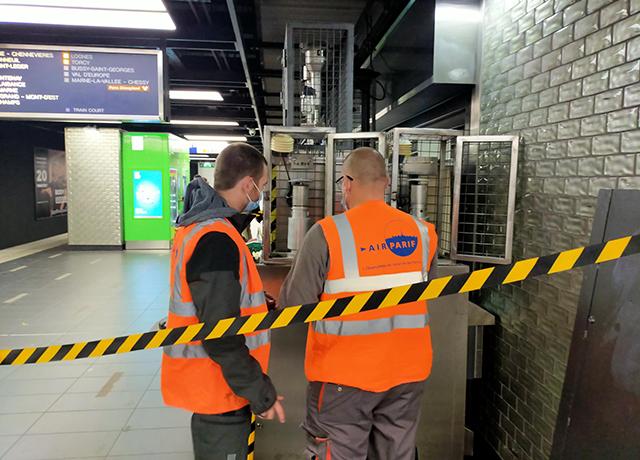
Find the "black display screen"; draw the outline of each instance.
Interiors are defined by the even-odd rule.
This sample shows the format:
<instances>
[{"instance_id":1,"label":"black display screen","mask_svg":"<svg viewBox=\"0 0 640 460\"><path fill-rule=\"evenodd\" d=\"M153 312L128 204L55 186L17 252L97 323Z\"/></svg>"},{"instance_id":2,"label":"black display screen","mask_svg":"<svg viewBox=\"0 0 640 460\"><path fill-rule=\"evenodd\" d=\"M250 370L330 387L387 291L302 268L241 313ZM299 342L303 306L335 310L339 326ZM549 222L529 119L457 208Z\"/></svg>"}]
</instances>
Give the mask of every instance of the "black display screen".
<instances>
[{"instance_id":1,"label":"black display screen","mask_svg":"<svg viewBox=\"0 0 640 460\"><path fill-rule=\"evenodd\" d=\"M110 49L46 47L13 45L0 45L0 116L11 118L98 120L102 119L123 120L161 120L163 116L162 57L161 52L153 50L120 50Z\"/></svg>"}]
</instances>

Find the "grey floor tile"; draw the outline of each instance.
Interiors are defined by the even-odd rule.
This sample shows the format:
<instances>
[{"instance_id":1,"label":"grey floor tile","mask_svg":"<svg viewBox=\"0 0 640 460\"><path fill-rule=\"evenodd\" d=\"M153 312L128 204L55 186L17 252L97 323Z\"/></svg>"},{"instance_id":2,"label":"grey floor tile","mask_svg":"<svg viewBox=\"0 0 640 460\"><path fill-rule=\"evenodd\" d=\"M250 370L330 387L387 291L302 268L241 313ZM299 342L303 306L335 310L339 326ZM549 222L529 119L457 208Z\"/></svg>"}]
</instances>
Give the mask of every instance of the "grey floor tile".
<instances>
[{"instance_id":1,"label":"grey floor tile","mask_svg":"<svg viewBox=\"0 0 640 460\"><path fill-rule=\"evenodd\" d=\"M22 435L31 427L42 414L40 413L24 413L20 414L0 414L0 436L15 435Z\"/></svg>"},{"instance_id":2,"label":"grey floor tile","mask_svg":"<svg viewBox=\"0 0 640 460\"><path fill-rule=\"evenodd\" d=\"M49 395L9 396L0 396L0 414L26 413L33 412L45 412L60 396L56 394L47 394Z\"/></svg>"},{"instance_id":3,"label":"grey floor tile","mask_svg":"<svg viewBox=\"0 0 640 460\"><path fill-rule=\"evenodd\" d=\"M150 386L149 389L150 390L160 390L161 382L161 375L159 374L157 374L152 381Z\"/></svg>"},{"instance_id":4,"label":"grey floor tile","mask_svg":"<svg viewBox=\"0 0 640 460\"><path fill-rule=\"evenodd\" d=\"M148 390L144 395L138 406L140 408L154 408L165 407L165 405L162 398L161 391L157 390Z\"/></svg>"},{"instance_id":5,"label":"grey floor tile","mask_svg":"<svg viewBox=\"0 0 640 460\"><path fill-rule=\"evenodd\" d=\"M97 432L95 433L77 433L34 435L23 436L6 454L3 460L27 460L62 459L82 457L105 457L109 452L120 432Z\"/></svg>"},{"instance_id":6,"label":"grey floor tile","mask_svg":"<svg viewBox=\"0 0 640 460\"><path fill-rule=\"evenodd\" d=\"M189 428L172 428L168 429L135 430L121 433L110 453L111 456L118 455L137 455L160 453L175 453L190 452L192 448L191 434Z\"/></svg>"},{"instance_id":7,"label":"grey floor tile","mask_svg":"<svg viewBox=\"0 0 640 460\"><path fill-rule=\"evenodd\" d=\"M19 395L55 394L62 395L77 380L73 378L62 378L60 379L53 379L47 380L43 379L33 380L10 380L0 381L0 395L6 396Z\"/></svg>"},{"instance_id":8,"label":"grey floor tile","mask_svg":"<svg viewBox=\"0 0 640 460\"><path fill-rule=\"evenodd\" d=\"M46 346L60 343L59 335L60 331L53 331L52 335L42 335L50 332L46 330L44 331L40 330L35 332L39 335L30 335L6 336L0 337L0 348L7 349L31 347ZM0 333L7 333L14 334L19 332L14 329L4 331L0 330ZM19 331L20 333L29 334L35 333L32 331L28 331Z\"/></svg>"},{"instance_id":9,"label":"grey floor tile","mask_svg":"<svg viewBox=\"0 0 640 460\"><path fill-rule=\"evenodd\" d=\"M132 363L108 363L102 364L98 362L89 368L82 377L101 377L105 376L109 377L117 372L122 372L124 376L138 376L155 375L160 366L160 362Z\"/></svg>"},{"instance_id":10,"label":"grey floor tile","mask_svg":"<svg viewBox=\"0 0 640 460\"><path fill-rule=\"evenodd\" d=\"M143 393L141 390L137 392L113 392L103 397L98 397L94 394L90 393L68 393L60 397L50 409L49 412L82 411L118 409L131 409L135 408L142 397Z\"/></svg>"},{"instance_id":11,"label":"grey floor tile","mask_svg":"<svg viewBox=\"0 0 640 460\"><path fill-rule=\"evenodd\" d=\"M90 366L79 361L74 363L59 362L53 363L21 366L17 371L8 376L6 380L20 380L43 379L77 378L84 374Z\"/></svg>"},{"instance_id":12,"label":"grey floor tile","mask_svg":"<svg viewBox=\"0 0 640 460\"><path fill-rule=\"evenodd\" d=\"M127 424L130 429L135 430L140 429L189 427L192 413L187 412L179 409L167 407L161 408L139 408L134 411Z\"/></svg>"},{"instance_id":13,"label":"grey floor tile","mask_svg":"<svg viewBox=\"0 0 640 460\"><path fill-rule=\"evenodd\" d=\"M115 373L110 376L94 377L81 377L69 388L68 393L89 393L131 391L146 391L154 377L149 375L145 376L131 376ZM0 383L0 388L3 386Z\"/></svg>"},{"instance_id":14,"label":"grey floor tile","mask_svg":"<svg viewBox=\"0 0 640 460\"><path fill-rule=\"evenodd\" d=\"M115 456L111 456L107 457L107 460L173 460L193 460L194 457L192 452L185 452L181 453L173 453L157 454L135 455Z\"/></svg>"},{"instance_id":15,"label":"grey floor tile","mask_svg":"<svg viewBox=\"0 0 640 460\"><path fill-rule=\"evenodd\" d=\"M17 367L9 366L3 366L1 367L0 368L0 381L1 381L17 370Z\"/></svg>"},{"instance_id":16,"label":"grey floor tile","mask_svg":"<svg viewBox=\"0 0 640 460\"><path fill-rule=\"evenodd\" d=\"M0 436L0 457L14 445L19 438L19 436Z\"/></svg>"},{"instance_id":17,"label":"grey floor tile","mask_svg":"<svg viewBox=\"0 0 640 460\"><path fill-rule=\"evenodd\" d=\"M29 434L43 434L85 432L116 431L122 430L127 424L127 422L132 413L132 409L120 409L118 410L71 411L67 412L49 412L44 414L28 431Z\"/></svg>"}]
</instances>

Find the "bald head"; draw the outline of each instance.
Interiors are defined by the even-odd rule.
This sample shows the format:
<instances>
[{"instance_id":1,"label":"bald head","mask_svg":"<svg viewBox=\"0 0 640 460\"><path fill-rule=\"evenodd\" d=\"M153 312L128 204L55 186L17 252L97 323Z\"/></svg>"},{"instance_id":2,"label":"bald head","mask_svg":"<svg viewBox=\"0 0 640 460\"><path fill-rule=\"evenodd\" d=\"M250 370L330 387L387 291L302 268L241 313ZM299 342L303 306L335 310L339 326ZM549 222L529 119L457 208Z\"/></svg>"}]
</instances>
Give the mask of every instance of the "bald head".
<instances>
[{"instance_id":1,"label":"bald head","mask_svg":"<svg viewBox=\"0 0 640 460\"><path fill-rule=\"evenodd\" d=\"M349 154L345 160L343 167L343 171L348 175L353 177L364 185L372 185L376 183L383 183L386 187L387 175L387 170L383 156L373 148L366 147L362 147L354 150Z\"/></svg>"},{"instance_id":2,"label":"bald head","mask_svg":"<svg viewBox=\"0 0 640 460\"><path fill-rule=\"evenodd\" d=\"M373 200L384 200L385 191L388 184L387 170L384 159L381 154L372 148L362 147L354 150L346 157L342 170L343 172L342 188L343 198L347 208L352 208L357 206L362 203Z\"/></svg>"}]
</instances>

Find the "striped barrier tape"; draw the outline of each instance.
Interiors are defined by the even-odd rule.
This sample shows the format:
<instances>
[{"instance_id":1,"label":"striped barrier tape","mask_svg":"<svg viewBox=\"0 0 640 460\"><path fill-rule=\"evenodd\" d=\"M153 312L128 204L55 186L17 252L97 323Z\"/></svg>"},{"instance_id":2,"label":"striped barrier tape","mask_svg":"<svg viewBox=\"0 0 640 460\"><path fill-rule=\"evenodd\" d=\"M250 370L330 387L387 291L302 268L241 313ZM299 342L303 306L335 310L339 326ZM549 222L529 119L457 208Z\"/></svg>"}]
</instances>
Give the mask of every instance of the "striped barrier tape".
<instances>
[{"instance_id":1,"label":"striped barrier tape","mask_svg":"<svg viewBox=\"0 0 640 460\"><path fill-rule=\"evenodd\" d=\"M155 348L250 333L262 330L283 328L292 324L307 323L325 319L352 315L360 312L391 307L404 303L434 299L454 294L475 291L480 289L519 282L531 277L562 272L594 264L599 264L640 253L640 234L611 240L604 243L564 251L556 254L522 260L510 265L490 267L459 275L442 277L425 282L368 292L341 298L328 300L245 316L223 319L212 325L200 324L85 342L40 347L0 350L0 365L17 365L83 359Z\"/></svg>"},{"instance_id":2,"label":"striped barrier tape","mask_svg":"<svg viewBox=\"0 0 640 460\"><path fill-rule=\"evenodd\" d=\"M248 447L247 460L254 460L255 445L256 429L256 415L252 413L251 418L251 425L250 432L248 440Z\"/></svg>"},{"instance_id":3,"label":"striped barrier tape","mask_svg":"<svg viewBox=\"0 0 640 460\"><path fill-rule=\"evenodd\" d=\"M277 214L277 168L275 163L272 168L271 184L270 197L270 208L271 212L270 217L270 246L271 252L275 252L276 248L276 244Z\"/></svg>"}]
</instances>

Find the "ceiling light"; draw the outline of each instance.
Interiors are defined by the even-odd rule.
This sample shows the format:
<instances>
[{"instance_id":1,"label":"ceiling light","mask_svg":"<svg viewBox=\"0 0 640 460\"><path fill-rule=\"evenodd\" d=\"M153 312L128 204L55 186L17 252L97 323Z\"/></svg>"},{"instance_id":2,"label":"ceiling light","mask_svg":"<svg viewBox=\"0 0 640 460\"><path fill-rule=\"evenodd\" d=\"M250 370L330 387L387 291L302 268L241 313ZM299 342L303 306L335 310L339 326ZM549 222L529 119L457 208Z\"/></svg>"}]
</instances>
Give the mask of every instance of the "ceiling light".
<instances>
[{"instance_id":1,"label":"ceiling light","mask_svg":"<svg viewBox=\"0 0 640 460\"><path fill-rule=\"evenodd\" d=\"M162 0L137 0L133 2L130 0L111 0L107 3L103 0L81 0L82 8L97 9L105 9L147 11L160 11L165 12L166 10ZM12 0L4 3L9 3L13 5L36 6L65 7L75 7L79 6L78 0Z\"/></svg>"},{"instance_id":2,"label":"ceiling light","mask_svg":"<svg viewBox=\"0 0 640 460\"><path fill-rule=\"evenodd\" d=\"M81 7L78 7L78 1L70 0L13 0L10 5L0 5L0 22L7 23L46 24L74 26L84 26L164 30L177 30L174 23L161 0L138 0L134 2L123 0L112 0L108 2L93 0L83 0Z\"/></svg>"},{"instance_id":3,"label":"ceiling light","mask_svg":"<svg viewBox=\"0 0 640 460\"><path fill-rule=\"evenodd\" d=\"M220 92L216 91L185 90L170 90L169 93L170 99L175 100L191 100L214 101L223 101L223 98Z\"/></svg>"},{"instance_id":4,"label":"ceiling light","mask_svg":"<svg viewBox=\"0 0 640 460\"><path fill-rule=\"evenodd\" d=\"M220 121L202 120L180 119L173 119L169 122L174 125L195 125L218 126L239 126L238 122L232 121Z\"/></svg>"},{"instance_id":5,"label":"ceiling light","mask_svg":"<svg viewBox=\"0 0 640 460\"><path fill-rule=\"evenodd\" d=\"M218 141L241 142L246 142L247 138L244 136L236 136L214 135L185 135L186 139L193 141Z\"/></svg>"},{"instance_id":6,"label":"ceiling light","mask_svg":"<svg viewBox=\"0 0 640 460\"><path fill-rule=\"evenodd\" d=\"M471 23L478 23L482 22L482 12L480 8L474 5L473 6L446 4L442 4L440 5L436 5L436 11L435 15L437 23L438 22Z\"/></svg>"}]
</instances>

